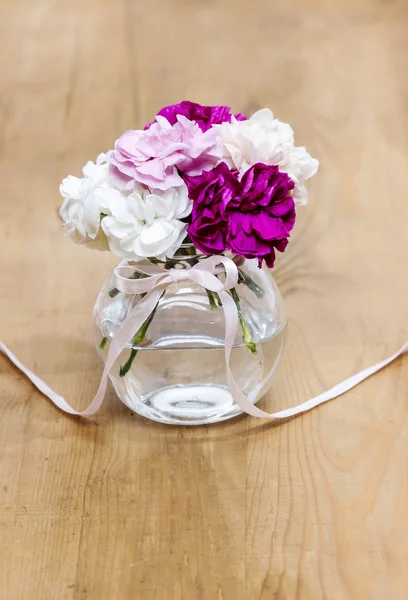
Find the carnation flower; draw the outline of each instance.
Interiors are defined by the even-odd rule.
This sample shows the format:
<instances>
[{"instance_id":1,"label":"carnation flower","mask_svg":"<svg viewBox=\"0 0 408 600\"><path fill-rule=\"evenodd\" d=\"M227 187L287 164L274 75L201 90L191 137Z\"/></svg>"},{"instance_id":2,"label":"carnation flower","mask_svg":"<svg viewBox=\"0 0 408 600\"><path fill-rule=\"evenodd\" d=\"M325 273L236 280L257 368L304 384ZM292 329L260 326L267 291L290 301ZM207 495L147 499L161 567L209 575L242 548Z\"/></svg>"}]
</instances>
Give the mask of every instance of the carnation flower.
<instances>
[{"instance_id":1,"label":"carnation flower","mask_svg":"<svg viewBox=\"0 0 408 600\"><path fill-rule=\"evenodd\" d=\"M222 163L209 172L203 172L201 176L187 179L190 197L194 201L188 233L191 240L200 251L209 254L223 253L226 249L227 229L227 222L225 218L225 209L233 197L239 195L240 185L235 172L231 171L225 163Z\"/></svg>"},{"instance_id":2,"label":"carnation flower","mask_svg":"<svg viewBox=\"0 0 408 600\"><path fill-rule=\"evenodd\" d=\"M172 257L181 244L186 234L187 224L180 221L191 213L192 203L188 197L187 186L183 183L176 188L170 188L165 191L156 190L151 191L142 186L137 185L132 193L127 196L121 195L120 202L110 206L111 213L103 218L102 227L108 239L111 251L118 256L131 260L139 260L150 257L156 257L164 260L167 257Z\"/></svg>"},{"instance_id":3,"label":"carnation flower","mask_svg":"<svg viewBox=\"0 0 408 600\"><path fill-rule=\"evenodd\" d=\"M295 222L294 201L290 194L295 185L286 173L281 172L278 167L257 163L247 170L240 180L238 171L229 169L226 163L222 163L209 172L203 173L201 177L188 180L190 195L194 202L188 234L192 241L199 250L211 254L215 254L229 250L233 253L250 259L257 258L260 266L264 259L268 267L272 267L275 259L275 250L284 251L287 245L289 236Z\"/></svg>"},{"instance_id":4,"label":"carnation flower","mask_svg":"<svg viewBox=\"0 0 408 600\"><path fill-rule=\"evenodd\" d=\"M179 115L175 124L171 125L166 118L159 116L148 130L130 130L126 132L116 141L114 150L110 153L109 158L111 165L110 173L113 182L119 189L131 191L137 183L146 185L152 189L165 190L183 185L183 181L178 171L193 175L201 173L203 169L210 169L217 164L221 156L221 149L218 134L213 128L203 133L197 124L181 115Z\"/></svg>"},{"instance_id":5,"label":"carnation flower","mask_svg":"<svg viewBox=\"0 0 408 600\"><path fill-rule=\"evenodd\" d=\"M258 163L244 173L240 183L242 187L240 197L232 198L227 207L228 221L227 247L232 253L249 258L257 258L260 267L263 259L269 268L273 267L275 259L275 250L284 251L288 243L288 239L296 218L294 199L289 195L294 188L294 184L287 174L283 172L276 166L270 166Z\"/></svg>"},{"instance_id":6,"label":"carnation flower","mask_svg":"<svg viewBox=\"0 0 408 600\"><path fill-rule=\"evenodd\" d=\"M108 206L121 194L117 190L111 189L108 182L108 165L105 154L100 154L95 163L89 161L83 169L84 178L80 178L70 175L63 180L60 186L60 192L64 199L59 213L64 224L65 234L77 243L86 244L95 249L108 250L107 240L100 229L101 215L108 211Z\"/></svg>"},{"instance_id":7,"label":"carnation flower","mask_svg":"<svg viewBox=\"0 0 408 600\"><path fill-rule=\"evenodd\" d=\"M305 181L316 173L318 166L318 161L310 156L304 147L295 147L294 142L293 130L288 124L281 122L273 117L273 113L268 109L263 109L256 112L249 120L238 122L232 118L232 123L223 123L219 128L223 149L223 160L232 168L238 169L241 175L253 165L258 162L270 165L278 165L280 170L286 172L295 184L293 195L296 204L306 204L308 199Z\"/></svg>"},{"instance_id":8,"label":"carnation flower","mask_svg":"<svg viewBox=\"0 0 408 600\"><path fill-rule=\"evenodd\" d=\"M231 107L225 106L205 106L189 101L183 101L177 104L166 106L159 111L158 116L162 116L166 118L170 124L174 125L177 121L177 116L182 115L188 119L197 123L202 131L206 131L216 124L220 124L224 122L230 123L233 115L237 121L244 121L247 117L241 113L231 115ZM146 125L145 129L149 129L154 122Z\"/></svg>"}]
</instances>

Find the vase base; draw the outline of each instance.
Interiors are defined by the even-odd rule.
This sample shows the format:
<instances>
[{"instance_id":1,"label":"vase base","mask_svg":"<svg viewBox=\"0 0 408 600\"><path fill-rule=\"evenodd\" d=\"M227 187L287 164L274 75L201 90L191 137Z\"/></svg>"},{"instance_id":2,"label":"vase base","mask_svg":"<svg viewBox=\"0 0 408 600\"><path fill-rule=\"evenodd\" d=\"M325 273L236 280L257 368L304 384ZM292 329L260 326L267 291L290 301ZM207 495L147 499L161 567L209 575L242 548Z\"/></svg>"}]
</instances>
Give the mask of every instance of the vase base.
<instances>
[{"instance_id":1,"label":"vase base","mask_svg":"<svg viewBox=\"0 0 408 600\"><path fill-rule=\"evenodd\" d=\"M163 388L143 398L143 402L138 401L134 406L127 405L142 416L163 423L178 425L202 425L222 421L236 416L242 412L233 400L229 390L226 386L211 384L195 384L193 385L176 385Z\"/></svg>"}]
</instances>

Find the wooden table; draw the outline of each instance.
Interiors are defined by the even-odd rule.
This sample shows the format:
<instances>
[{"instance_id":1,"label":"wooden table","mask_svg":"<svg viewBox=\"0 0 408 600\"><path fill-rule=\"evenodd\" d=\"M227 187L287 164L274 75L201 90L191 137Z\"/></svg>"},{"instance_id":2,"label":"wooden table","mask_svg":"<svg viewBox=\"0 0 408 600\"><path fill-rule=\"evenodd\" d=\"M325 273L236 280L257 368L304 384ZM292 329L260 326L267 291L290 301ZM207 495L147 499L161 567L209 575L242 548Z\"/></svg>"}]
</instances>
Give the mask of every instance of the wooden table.
<instances>
[{"instance_id":1,"label":"wooden table","mask_svg":"<svg viewBox=\"0 0 408 600\"><path fill-rule=\"evenodd\" d=\"M124 129L143 126L162 105L189 98L205 103L231 103L236 111L250 112L269 105L280 119L292 123L299 141L321 160L321 171L310 186L310 207L300 210L295 234L275 273L291 318L285 357L272 391L260 405L271 410L299 403L395 350L408 338L407 195L408 8L406 1L359 0L245 1L132 0L1 0L0 5L0 149L1 337L21 359L78 407L85 406L96 389L101 371L92 340L91 313L96 292L116 261L107 254L89 252L64 240L57 216L59 181L68 173L79 174L83 163L109 147ZM408 596L407 557L408 447L407 362L404 358L338 400L278 428L249 417L210 427L189 428L165 427L131 415L110 390L103 414L87 423L63 415L45 399L4 358L0 356L0 598L6 600L366 600L405 600Z\"/></svg>"}]
</instances>

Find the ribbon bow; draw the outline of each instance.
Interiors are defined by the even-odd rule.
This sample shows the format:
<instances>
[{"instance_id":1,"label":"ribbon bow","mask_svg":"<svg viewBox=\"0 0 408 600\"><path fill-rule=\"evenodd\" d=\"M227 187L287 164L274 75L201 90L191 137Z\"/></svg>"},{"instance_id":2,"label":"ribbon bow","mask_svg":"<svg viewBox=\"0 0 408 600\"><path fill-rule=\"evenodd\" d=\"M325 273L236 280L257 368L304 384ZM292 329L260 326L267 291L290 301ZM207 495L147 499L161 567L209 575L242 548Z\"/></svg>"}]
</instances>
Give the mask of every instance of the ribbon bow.
<instances>
[{"instance_id":1,"label":"ribbon bow","mask_svg":"<svg viewBox=\"0 0 408 600\"><path fill-rule=\"evenodd\" d=\"M236 286L238 281L238 271L235 262L226 256L211 256L202 260L190 268L179 268L165 269L155 265L140 263L129 265L119 265L114 272L114 283L118 290L126 294L132 294L151 293L154 289L159 290L166 289L169 285L183 281L192 281L213 292L221 293ZM146 278L136 279L124 276L129 271L134 272L135 270L146 275ZM225 283L215 276L225 271ZM142 304L141 300L138 305Z\"/></svg>"},{"instance_id":2,"label":"ribbon bow","mask_svg":"<svg viewBox=\"0 0 408 600\"><path fill-rule=\"evenodd\" d=\"M114 280L117 289L128 294L146 294L143 298L134 306L111 341L107 358L98 390L89 407L81 412L72 408L63 397L54 392L47 384L23 365L4 343L0 341L0 349L20 371L24 373L40 391L62 410L73 415L88 417L96 413L103 403L109 374L115 362L130 340L137 332L156 306L163 292L169 285L182 281L192 281L212 292L217 292L222 303L225 321L225 347L226 379L232 397L241 410L253 416L279 421L310 410L318 405L340 396L393 361L408 350L408 343L392 356L379 363L369 367L341 382L329 390L299 405L271 414L260 409L249 402L236 383L230 368L230 357L238 326L238 312L234 301L227 291L236 285L238 280L238 270L234 261L224 256L212 256L201 261L189 269L174 269L166 270L153 265L120 266L115 269ZM139 279L132 279L124 275L129 269L143 273L147 277ZM222 281L215 275L225 273L225 282Z\"/></svg>"}]
</instances>

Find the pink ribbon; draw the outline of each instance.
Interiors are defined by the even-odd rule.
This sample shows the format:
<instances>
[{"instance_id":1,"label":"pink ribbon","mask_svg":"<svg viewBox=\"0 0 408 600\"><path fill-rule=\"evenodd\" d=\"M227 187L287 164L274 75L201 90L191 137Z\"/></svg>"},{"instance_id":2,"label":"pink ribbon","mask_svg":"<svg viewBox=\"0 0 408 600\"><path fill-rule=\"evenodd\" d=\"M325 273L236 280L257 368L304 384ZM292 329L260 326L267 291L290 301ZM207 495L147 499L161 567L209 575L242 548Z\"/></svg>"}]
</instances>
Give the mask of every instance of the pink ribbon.
<instances>
[{"instance_id":1,"label":"pink ribbon","mask_svg":"<svg viewBox=\"0 0 408 600\"><path fill-rule=\"evenodd\" d=\"M154 265L145 265L119 266L114 272L114 285L122 292L128 294L146 294L143 298L134 306L111 341L107 358L98 390L90 405L83 411L74 410L64 398L55 392L42 380L23 365L4 343L0 341L0 349L18 369L26 375L35 386L59 408L69 414L85 417L90 417L99 411L104 399L109 374L115 362L130 340L137 332L156 306L163 292L169 285L183 281L191 281L196 283L210 291L218 293L223 307L225 323L225 348L226 378L231 395L242 411L253 416L278 421L289 418L312 409L343 394L392 362L402 354L408 351L408 343L390 357L348 378L327 391L299 405L274 413L267 413L251 403L241 391L232 374L230 367L230 358L235 339L239 321L237 308L228 290L236 286L238 281L238 269L233 260L224 256L213 256L201 261L189 269L174 269L166 270ZM132 274L136 270L148 276L141 279L132 279L123 275L130 270ZM216 275L225 272L225 282L221 281Z\"/></svg>"}]
</instances>

